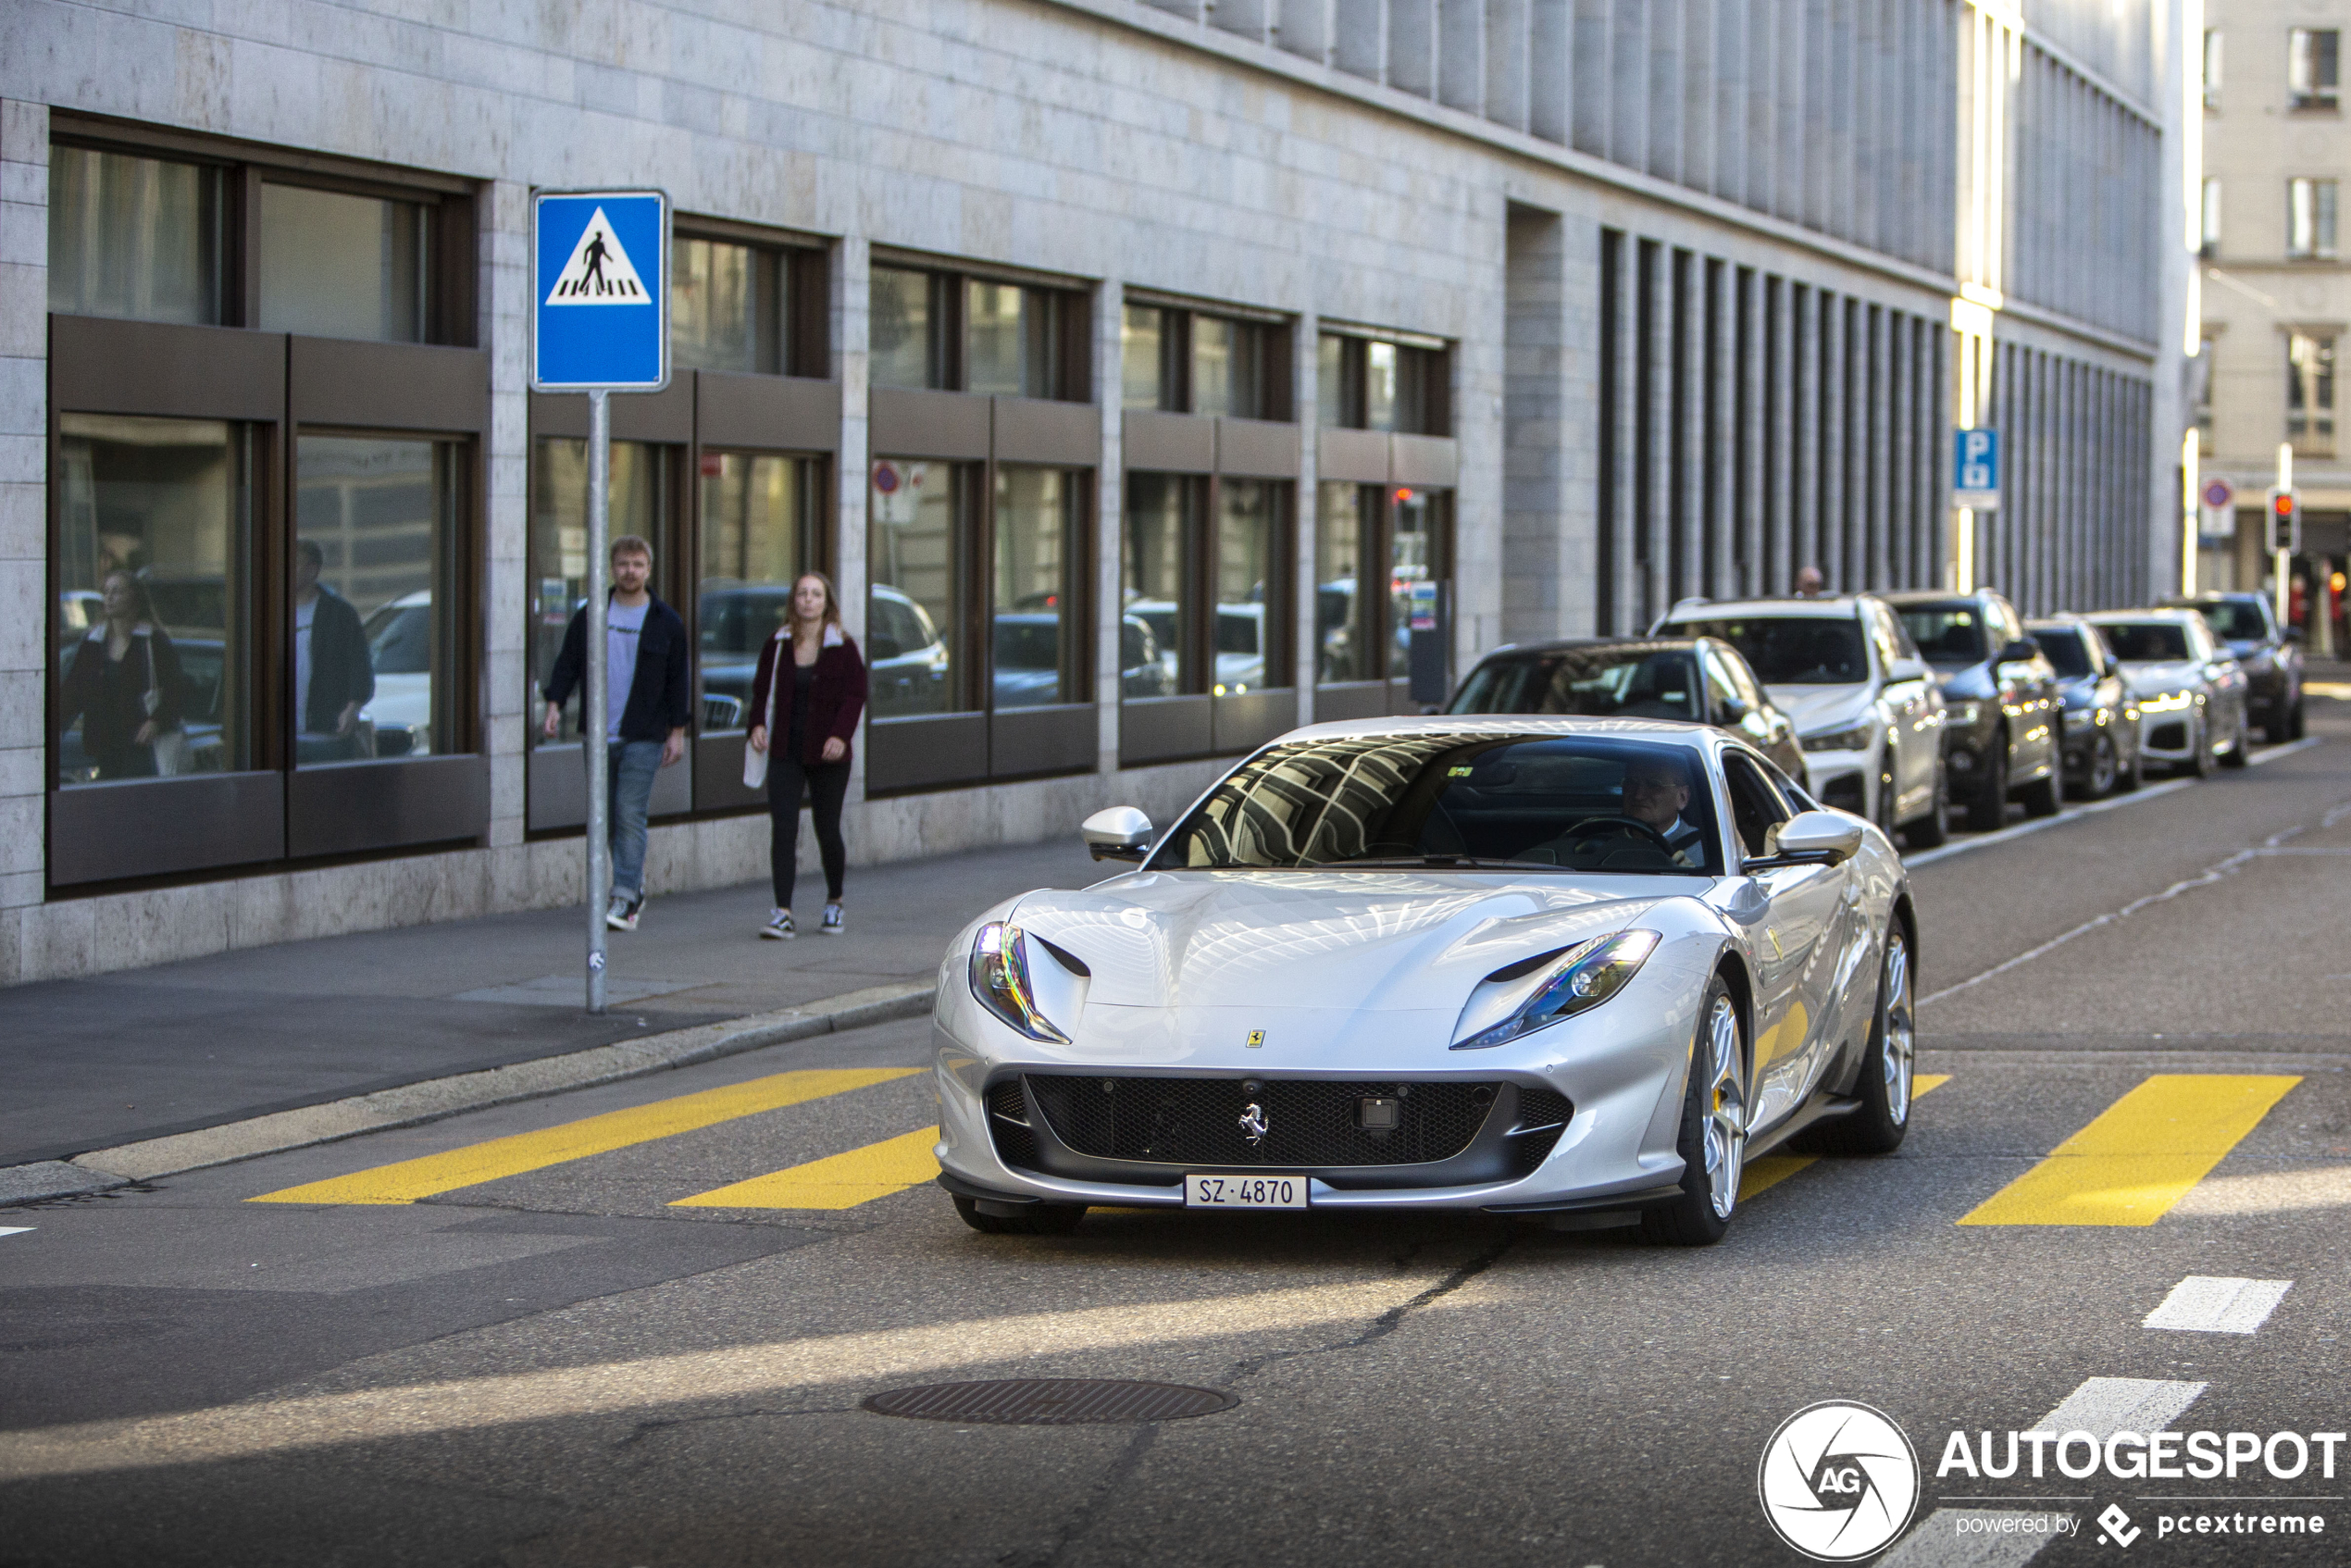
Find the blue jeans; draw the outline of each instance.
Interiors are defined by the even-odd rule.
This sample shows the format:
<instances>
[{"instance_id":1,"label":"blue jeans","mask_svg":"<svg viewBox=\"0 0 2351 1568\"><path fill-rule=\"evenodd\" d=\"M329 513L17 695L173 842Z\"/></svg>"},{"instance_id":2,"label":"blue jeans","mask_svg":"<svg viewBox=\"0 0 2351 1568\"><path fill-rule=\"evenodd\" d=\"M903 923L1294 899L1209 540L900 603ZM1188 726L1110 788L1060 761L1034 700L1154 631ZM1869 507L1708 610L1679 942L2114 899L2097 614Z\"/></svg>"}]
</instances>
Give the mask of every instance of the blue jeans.
<instances>
[{"instance_id":1,"label":"blue jeans","mask_svg":"<svg viewBox=\"0 0 2351 1568\"><path fill-rule=\"evenodd\" d=\"M647 843L647 818L650 797L662 760L662 742L618 740L607 743L609 828L613 869L612 893L632 900L641 897L643 865Z\"/></svg>"}]
</instances>

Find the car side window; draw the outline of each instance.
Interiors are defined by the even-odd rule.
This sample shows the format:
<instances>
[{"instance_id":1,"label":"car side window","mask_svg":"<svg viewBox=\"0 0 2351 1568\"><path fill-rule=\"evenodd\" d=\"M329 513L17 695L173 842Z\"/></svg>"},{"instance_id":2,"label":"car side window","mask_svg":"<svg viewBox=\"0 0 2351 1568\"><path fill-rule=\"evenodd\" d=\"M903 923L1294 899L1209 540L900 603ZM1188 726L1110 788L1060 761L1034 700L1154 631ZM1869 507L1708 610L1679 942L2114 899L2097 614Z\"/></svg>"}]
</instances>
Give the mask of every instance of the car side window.
<instances>
[{"instance_id":1,"label":"car side window","mask_svg":"<svg viewBox=\"0 0 2351 1568\"><path fill-rule=\"evenodd\" d=\"M1723 758L1735 828L1744 852L1749 857L1761 857L1772 852L1771 845L1774 830L1792 815L1759 767L1746 755L1727 750Z\"/></svg>"},{"instance_id":2,"label":"car side window","mask_svg":"<svg viewBox=\"0 0 2351 1568\"><path fill-rule=\"evenodd\" d=\"M1865 606L1865 616L1872 640L1875 645L1881 667L1888 673L1901 657L1893 615L1882 605L1871 604Z\"/></svg>"},{"instance_id":3,"label":"car side window","mask_svg":"<svg viewBox=\"0 0 2351 1568\"><path fill-rule=\"evenodd\" d=\"M1753 705L1747 700L1723 659L1716 653L1710 651L1701 653L1709 696L1709 704L1718 723L1735 724L1748 716Z\"/></svg>"}]
</instances>

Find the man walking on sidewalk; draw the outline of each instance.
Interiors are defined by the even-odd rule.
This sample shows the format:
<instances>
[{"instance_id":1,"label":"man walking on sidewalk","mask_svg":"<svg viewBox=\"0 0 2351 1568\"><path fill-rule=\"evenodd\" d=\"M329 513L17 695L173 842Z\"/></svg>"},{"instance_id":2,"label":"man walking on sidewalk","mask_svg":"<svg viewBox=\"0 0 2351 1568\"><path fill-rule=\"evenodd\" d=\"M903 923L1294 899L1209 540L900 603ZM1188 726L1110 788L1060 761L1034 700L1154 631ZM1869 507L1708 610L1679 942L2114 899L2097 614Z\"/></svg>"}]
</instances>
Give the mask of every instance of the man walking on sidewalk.
<instances>
[{"instance_id":1,"label":"man walking on sidewalk","mask_svg":"<svg viewBox=\"0 0 2351 1568\"><path fill-rule=\"evenodd\" d=\"M609 809L613 880L605 923L612 930L635 930L642 905L649 800L657 770L680 761L690 708L689 654L683 618L649 591L653 554L647 540L624 534L609 547L613 586L608 597L606 725ZM563 706L585 675L587 615L585 604L574 614L543 691L546 705L541 732L548 740L557 738Z\"/></svg>"}]
</instances>

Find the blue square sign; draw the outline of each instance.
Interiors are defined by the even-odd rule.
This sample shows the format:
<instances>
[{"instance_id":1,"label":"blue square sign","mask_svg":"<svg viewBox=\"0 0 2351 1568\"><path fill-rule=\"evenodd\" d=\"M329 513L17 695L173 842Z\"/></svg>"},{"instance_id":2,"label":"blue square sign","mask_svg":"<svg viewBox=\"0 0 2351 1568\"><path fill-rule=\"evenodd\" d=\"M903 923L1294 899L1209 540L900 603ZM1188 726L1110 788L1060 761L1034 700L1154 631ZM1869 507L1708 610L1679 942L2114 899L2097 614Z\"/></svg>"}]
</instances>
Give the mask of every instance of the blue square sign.
<instances>
[{"instance_id":1,"label":"blue square sign","mask_svg":"<svg viewBox=\"0 0 2351 1568\"><path fill-rule=\"evenodd\" d=\"M533 201L532 388L541 392L660 391L668 380L668 305L669 214L666 194L658 191L537 193Z\"/></svg>"}]
</instances>

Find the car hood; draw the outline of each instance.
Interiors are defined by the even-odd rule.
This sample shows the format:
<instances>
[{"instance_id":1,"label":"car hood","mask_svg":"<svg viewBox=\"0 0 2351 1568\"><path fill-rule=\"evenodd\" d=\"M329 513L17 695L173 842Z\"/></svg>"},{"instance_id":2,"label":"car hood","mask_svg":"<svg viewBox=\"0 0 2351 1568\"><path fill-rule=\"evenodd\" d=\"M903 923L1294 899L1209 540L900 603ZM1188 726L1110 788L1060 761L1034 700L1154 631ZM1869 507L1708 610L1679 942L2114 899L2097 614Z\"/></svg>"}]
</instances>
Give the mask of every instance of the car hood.
<instances>
[{"instance_id":1,"label":"car hood","mask_svg":"<svg viewBox=\"0 0 2351 1568\"><path fill-rule=\"evenodd\" d=\"M2202 665L2196 660L2125 662L2119 666L2125 684L2134 695L2158 694L2183 689L2193 689L2203 683Z\"/></svg>"},{"instance_id":2,"label":"car hood","mask_svg":"<svg viewBox=\"0 0 2351 1568\"><path fill-rule=\"evenodd\" d=\"M1772 703L1786 714L1799 733L1809 734L1849 726L1864 719L1873 694L1871 687L1866 684L1842 684L1835 685L1771 685L1765 691Z\"/></svg>"},{"instance_id":3,"label":"car hood","mask_svg":"<svg viewBox=\"0 0 2351 1568\"><path fill-rule=\"evenodd\" d=\"M1080 959L1092 975L1085 986L1084 1008L1242 1008L1263 1014L1306 1010L1363 1014L1433 1008L1457 1011L1476 983L1496 969L1524 958L1621 930L1662 898L1700 896L1712 883L1694 877L1610 877L1605 888L1561 873L1526 877L1467 873L1140 872L1081 891L1039 891L1021 898L1009 919Z\"/></svg>"}]
</instances>

